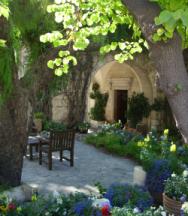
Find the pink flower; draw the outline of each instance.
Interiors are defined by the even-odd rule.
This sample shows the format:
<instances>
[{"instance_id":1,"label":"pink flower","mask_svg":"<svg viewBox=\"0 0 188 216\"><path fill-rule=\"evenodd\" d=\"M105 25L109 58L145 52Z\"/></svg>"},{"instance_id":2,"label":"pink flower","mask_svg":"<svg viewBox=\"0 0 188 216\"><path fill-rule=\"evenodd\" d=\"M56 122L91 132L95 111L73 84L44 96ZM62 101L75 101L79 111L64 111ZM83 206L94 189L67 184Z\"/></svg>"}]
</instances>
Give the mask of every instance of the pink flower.
<instances>
[{"instance_id":1,"label":"pink flower","mask_svg":"<svg viewBox=\"0 0 188 216\"><path fill-rule=\"evenodd\" d=\"M16 205L13 203L9 203L8 205L8 209L11 210L15 210L16 209Z\"/></svg>"}]
</instances>

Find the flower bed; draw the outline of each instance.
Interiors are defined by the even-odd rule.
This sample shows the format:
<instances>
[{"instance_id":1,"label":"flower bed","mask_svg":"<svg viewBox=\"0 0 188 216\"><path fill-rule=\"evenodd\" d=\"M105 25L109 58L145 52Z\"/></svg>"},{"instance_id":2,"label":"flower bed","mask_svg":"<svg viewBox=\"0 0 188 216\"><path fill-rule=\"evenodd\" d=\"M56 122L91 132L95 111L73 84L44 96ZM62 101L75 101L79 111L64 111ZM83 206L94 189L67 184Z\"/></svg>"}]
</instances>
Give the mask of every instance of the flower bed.
<instances>
[{"instance_id":1,"label":"flower bed","mask_svg":"<svg viewBox=\"0 0 188 216\"><path fill-rule=\"evenodd\" d=\"M120 207L129 206L129 208L136 208L139 212L143 212L151 207L152 203L151 197L145 188L136 186L131 186L127 184L120 184L116 183L109 187L104 194L102 194L98 197L90 196L80 193L75 194L67 196L61 195L56 192L51 196L49 198L39 197L35 195L32 196L32 200L33 201L21 204L17 204L15 201L9 200L4 196L0 196L0 215L7 216L12 216L10 215L19 216L41 216L45 215L50 216L63 216L61 215L70 216L105 216L116 215L112 213L114 208Z\"/></svg>"},{"instance_id":2,"label":"flower bed","mask_svg":"<svg viewBox=\"0 0 188 216\"><path fill-rule=\"evenodd\" d=\"M104 197L108 199L113 207L122 207L126 204L129 204L132 208L136 207L142 212L146 209L150 207L153 203L153 201L151 197L146 188L138 186L132 186L128 184L122 184L116 183L112 185L108 188L108 189L104 196Z\"/></svg>"},{"instance_id":3,"label":"flower bed","mask_svg":"<svg viewBox=\"0 0 188 216\"><path fill-rule=\"evenodd\" d=\"M121 156L128 156L132 158L137 160L144 168L147 172L151 167L151 166L155 160L165 159L169 161L170 166L173 172L177 173L181 173L188 164L188 145L177 145L168 137L169 131L165 129L163 136L158 136L155 132L150 132L145 138L141 135L120 129L116 124L111 125L106 123L97 133L86 136L85 142L89 144L95 145L97 147L102 147L111 152L117 154Z\"/></svg>"},{"instance_id":4,"label":"flower bed","mask_svg":"<svg viewBox=\"0 0 188 216\"><path fill-rule=\"evenodd\" d=\"M152 206L152 201L151 197L145 187L131 186L127 184L114 183L107 189L105 193L98 197L93 196L89 196L81 193L72 194L67 196L62 195L56 192L52 195L47 198L42 197L34 195L33 194L31 202L20 204L16 203L15 201L9 200L4 196L0 196L0 215L3 216L136 216L168 216L163 207L156 208ZM182 211L182 216L188 216L188 203L185 202L182 206L181 213Z\"/></svg>"},{"instance_id":5,"label":"flower bed","mask_svg":"<svg viewBox=\"0 0 188 216\"><path fill-rule=\"evenodd\" d=\"M169 137L169 131L165 130L162 136L157 135L155 132L151 132L144 138L143 136L133 133L121 130L116 124L113 125L105 124L98 133L90 135L86 138L86 142L90 143L98 147L103 147L109 151L122 156L128 156L138 161L139 164L143 166L144 170L148 172L147 173L146 185L154 198L156 204L162 204L162 194L164 190L165 182L171 175L172 173L181 174L188 166L188 145L178 145L173 142Z\"/></svg>"}]
</instances>

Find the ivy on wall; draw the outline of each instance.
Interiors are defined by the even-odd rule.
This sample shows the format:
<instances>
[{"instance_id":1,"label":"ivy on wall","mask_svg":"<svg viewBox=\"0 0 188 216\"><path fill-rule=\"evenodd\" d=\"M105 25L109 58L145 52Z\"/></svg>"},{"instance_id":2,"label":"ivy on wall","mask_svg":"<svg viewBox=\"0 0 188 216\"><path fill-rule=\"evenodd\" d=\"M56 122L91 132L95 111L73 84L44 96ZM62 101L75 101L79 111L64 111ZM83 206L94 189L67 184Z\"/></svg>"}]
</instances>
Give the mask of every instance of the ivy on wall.
<instances>
[{"instance_id":1,"label":"ivy on wall","mask_svg":"<svg viewBox=\"0 0 188 216\"><path fill-rule=\"evenodd\" d=\"M92 91L93 90L90 95L90 98L95 100L95 104L93 108L91 108L91 113L90 111L91 119L98 121L104 121L105 119L105 109L108 99L108 93L106 93L102 94L100 91L100 87L98 83L94 83L92 87Z\"/></svg>"}]
</instances>

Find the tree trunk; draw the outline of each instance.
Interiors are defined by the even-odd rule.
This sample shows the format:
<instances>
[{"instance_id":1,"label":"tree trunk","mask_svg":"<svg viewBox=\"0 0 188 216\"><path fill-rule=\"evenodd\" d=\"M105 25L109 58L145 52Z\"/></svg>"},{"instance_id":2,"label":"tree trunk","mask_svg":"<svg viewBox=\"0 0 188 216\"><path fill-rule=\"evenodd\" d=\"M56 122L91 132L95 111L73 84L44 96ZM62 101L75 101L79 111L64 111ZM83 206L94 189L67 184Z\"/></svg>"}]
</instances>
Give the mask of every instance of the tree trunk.
<instances>
[{"instance_id":1,"label":"tree trunk","mask_svg":"<svg viewBox=\"0 0 188 216\"><path fill-rule=\"evenodd\" d=\"M67 98L68 104L68 114L67 123L69 127L75 126L78 122L83 122L85 116L86 104L86 99L87 95L86 92L87 92L91 75L93 63L93 57L91 53L92 52L81 52L77 53L78 64L77 66L72 68L71 72L68 75L68 83L64 92Z\"/></svg>"},{"instance_id":2,"label":"tree trunk","mask_svg":"<svg viewBox=\"0 0 188 216\"><path fill-rule=\"evenodd\" d=\"M27 111L28 105L27 94L18 86L18 82L15 72L13 81L14 89L12 93L4 104L0 108L0 184L8 184L12 186L16 186L20 184L21 180L21 174L23 162L23 157L27 141Z\"/></svg>"},{"instance_id":3,"label":"tree trunk","mask_svg":"<svg viewBox=\"0 0 188 216\"><path fill-rule=\"evenodd\" d=\"M177 128L179 129L181 133L185 143L188 143L188 93L188 74L186 70L183 55L180 37L175 33L173 38L167 42L163 42L153 43L152 36L156 28L154 21L154 19L159 13L160 9L156 4L152 3L147 0L122 0L131 13L134 15L140 26L143 34L149 44L150 48L150 56L156 66L158 79L160 87L163 91L167 98L173 113Z\"/></svg>"},{"instance_id":4,"label":"tree trunk","mask_svg":"<svg viewBox=\"0 0 188 216\"><path fill-rule=\"evenodd\" d=\"M6 97L6 101L3 102L0 107L0 184L9 184L13 186L19 185L21 180L21 173L23 161L23 156L26 144L27 132L26 128L27 118L27 94L23 91L19 85L18 75L17 71L17 67L14 61L14 57L13 50L8 47L5 51L8 50L10 61L4 60L4 64L1 68L0 90L0 94L3 95L6 89L7 92L6 82L3 76L9 75L11 72L11 81L13 89ZM0 29L0 38L6 39L9 47L8 36L9 28L9 24L5 19L1 17L0 20L0 24L4 27ZM11 66L11 71L7 70ZM0 57L3 58L3 56Z\"/></svg>"}]
</instances>

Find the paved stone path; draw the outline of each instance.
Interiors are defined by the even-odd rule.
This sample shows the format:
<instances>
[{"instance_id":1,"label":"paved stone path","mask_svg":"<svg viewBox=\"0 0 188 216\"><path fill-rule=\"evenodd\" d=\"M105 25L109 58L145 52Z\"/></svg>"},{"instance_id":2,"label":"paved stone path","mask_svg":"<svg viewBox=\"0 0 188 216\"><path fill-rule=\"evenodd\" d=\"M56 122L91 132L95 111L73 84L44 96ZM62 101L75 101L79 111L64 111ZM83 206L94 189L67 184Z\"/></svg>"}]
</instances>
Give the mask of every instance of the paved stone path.
<instances>
[{"instance_id":1,"label":"paved stone path","mask_svg":"<svg viewBox=\"0 0 188 216\"><path fill-rule=\"evenodd\" d=\"M77 191L84 192L89 193L87 192L97 193L97 189L93 186L96 182L100 182L103 186L107 187L111 184L115 182L121 182L132 183L133 179L133 169L136 164L128 159L113 156L109 154L104 153L92 146L87 145L79 141L76 141L75 146L75 167L70 167L68 161L63 161L63 165L58 158L58 153L54 153L53 158L53 167L52 171L47 170L47 165L43 162L42 166L38 164L38 160L30 161L28 159L24 159L24 165L22 177L22 182L23 182L33 187L37 187L40 194L44 194L50 192L56 191L65 193L65 194Z\"/></svg>"}]
</instances>

